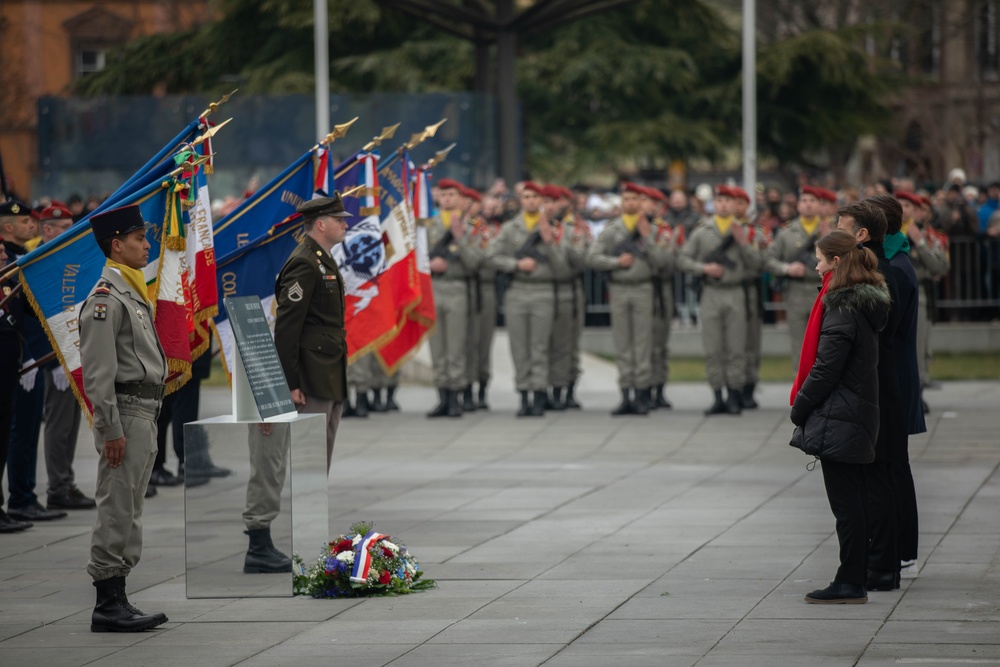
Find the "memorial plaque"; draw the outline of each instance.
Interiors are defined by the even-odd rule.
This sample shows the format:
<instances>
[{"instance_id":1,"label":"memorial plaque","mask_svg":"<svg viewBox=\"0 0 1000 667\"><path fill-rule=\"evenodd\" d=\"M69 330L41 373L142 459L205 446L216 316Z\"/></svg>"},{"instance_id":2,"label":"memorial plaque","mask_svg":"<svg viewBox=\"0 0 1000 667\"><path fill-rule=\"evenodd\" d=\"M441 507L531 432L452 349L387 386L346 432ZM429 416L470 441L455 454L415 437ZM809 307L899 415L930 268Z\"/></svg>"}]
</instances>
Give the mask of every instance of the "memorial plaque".
<instances>
[{"instance_id":1,"label":"memorial plaque","mask_svg":"<svg viewBox=\"0 0 1000 667\"><path fill-rule=\"evenodd\" d=\"M230 320L239 358L236 363L242 363L260 418L265 420L296 411L277 353L262 305L258 296L225 298L224 303Z\"/></svg>"}]
</instances>

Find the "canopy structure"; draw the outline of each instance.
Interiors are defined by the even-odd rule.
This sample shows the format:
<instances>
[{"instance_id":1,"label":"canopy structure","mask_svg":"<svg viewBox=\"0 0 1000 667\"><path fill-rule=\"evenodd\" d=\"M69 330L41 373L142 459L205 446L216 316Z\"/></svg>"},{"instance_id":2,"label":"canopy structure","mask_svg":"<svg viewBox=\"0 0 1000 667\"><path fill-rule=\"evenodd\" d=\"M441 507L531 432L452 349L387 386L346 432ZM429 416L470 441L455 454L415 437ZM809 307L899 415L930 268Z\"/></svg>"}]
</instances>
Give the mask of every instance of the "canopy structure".
<instances>
[{"instance_id":1,"label":"canopy structure","mask_svg":"<svg viewBox=\"0 0 1000 667\"><path fill-rule=\"evenodd\" d=\"M481 92L492 92L498 99L498 138L500 157L499 174L510 184L521 179L515 63L518 36L552 29L571 21L628 4L635 0L459 0L455 2L444 0L378 0L383 5L397 9L453 35L469 40L474 44L476 56L474 90ZM491 80L491 75L495 70L495 79ZM495 44L495 68L493 48Z\"/></svg>"}]
</instances>

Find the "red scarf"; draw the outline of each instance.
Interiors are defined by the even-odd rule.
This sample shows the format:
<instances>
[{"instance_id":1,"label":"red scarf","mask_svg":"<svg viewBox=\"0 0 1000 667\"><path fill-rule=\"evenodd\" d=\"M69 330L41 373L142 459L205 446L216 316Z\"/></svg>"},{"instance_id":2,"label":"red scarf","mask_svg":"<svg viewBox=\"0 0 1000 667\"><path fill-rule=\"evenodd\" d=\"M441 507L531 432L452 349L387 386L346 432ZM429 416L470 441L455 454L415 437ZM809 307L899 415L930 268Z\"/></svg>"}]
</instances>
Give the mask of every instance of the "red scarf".
<instances>
[{"instance_id":1,"label":"red scarf","mask_svg":"<svg viewBox=\"0 0 1000 667\"><path fill-rule=\"evenodd\" d=\"M799 365L790 396L790 405L794 405L795 398L810 372L816 360L824 311L823 299L827 292L834 272L830 271L823 276L822 287L812 307L801 347Z\"/></svg>"}]
</instances>

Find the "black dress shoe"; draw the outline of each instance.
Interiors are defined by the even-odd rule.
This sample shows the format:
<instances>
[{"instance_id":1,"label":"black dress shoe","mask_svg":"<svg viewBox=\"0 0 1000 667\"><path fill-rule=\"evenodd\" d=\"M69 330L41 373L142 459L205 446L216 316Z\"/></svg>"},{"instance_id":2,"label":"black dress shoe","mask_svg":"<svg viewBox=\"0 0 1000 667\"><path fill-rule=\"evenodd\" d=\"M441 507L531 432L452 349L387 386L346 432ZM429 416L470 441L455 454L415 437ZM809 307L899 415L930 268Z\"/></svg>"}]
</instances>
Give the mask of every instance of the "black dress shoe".
<instances>
[{"instance_id":1,"label":"black dress shoe","mask_svg":"<svg viewBox=\"0 0 1000 667\"><path fill-rule=\"evenodd\" d=\"M155 486L167 486L169 487L183 485L183 479L179 478L171 473L170 471L164 468L153 469L149 480L149 484Z\"/></svg>"},{"instance_id":2,"label":"black dress shoe","mask_svg":"<svg viewBox=\"0 0 1000 667\"><path fill-rule=\"evenodd\" d=\"M64 509L68 510L85 509L91 509L96 507L96 503L93 499L86 496L76 487L72 487L69 491L60 494L50 495L47 498L47 505L48 509Z\"/></svg>"},{"instance_id":3,"label":"black dress shoe","mask_svg":"<svg viewBox=\"0 0 1000 667\"><path fill-rule=\"evenodd\" d=\"M806 595L804 599L807 603L816 604L863 604L867 603L868 599L866 591L864 587L856 585L834 582L832 582L827 588L816 590Z\"/></svg>"},{"instance_id":4,"label":"black dress shoe","mask_svg":"<svg viewBox=\"0 0 1000 667\"><path fill-rule=\"evenodd\" d=\"M33 522L36 521L46 521L64 518L68 516L66 512L60 511L49 510L41 506L38 502L32 504L21 508L8 508L8 513L11 518L21 521Z\"/></svg>"},{"instance_id":5,"label":"black dress shoe","mask_svg":"<svg viewBox=\"0 0 1000 667\"><path fill-rule=\"evenodd\" d=\"M887 571L869 570L867 576L867 583L866 588L870 591L890 591L900 588L900 572Z\"/></svg>"},{"instance_id":6,"label":"black dress shoe","mask_svg":"<svg viewBox=\"0 0 1000 667\"><path fill-rule=\"evenodd\" d=\"M146 489L144 496L145 500L156 496L158 492L156 486L149 484Z\"/></svg>"},{"instance_id":7,"label":"black dress shoe","mask_svg":"<svg viewBox=\"0 0 1000 667\"><path fill-rule=\"evenodd\" d=\"M33 524L29 522L20 521L12 518L5 513L1 508L0 511L0 533L8 533L19 532L31 527Z\"/></svg>"}]
</instances>

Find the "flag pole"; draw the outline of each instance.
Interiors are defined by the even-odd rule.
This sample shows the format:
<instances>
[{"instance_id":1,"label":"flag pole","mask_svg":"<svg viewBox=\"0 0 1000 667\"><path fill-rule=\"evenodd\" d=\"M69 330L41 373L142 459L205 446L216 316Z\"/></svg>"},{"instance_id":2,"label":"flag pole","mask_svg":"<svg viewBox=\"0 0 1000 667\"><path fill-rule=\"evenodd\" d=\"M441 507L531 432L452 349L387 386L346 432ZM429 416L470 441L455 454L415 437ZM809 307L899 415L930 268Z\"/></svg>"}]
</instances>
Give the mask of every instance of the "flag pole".
<instances>
[{"instance_id":1,"label":"flag pole","mask_svg":"<svg viewBox=\"0 0 1000 667\"><path fill-rule=\"evenodd\" d=\"M743 0L742 67L743 145L743 185L751 199L751 212L756 205L757 158L756 81L756 46L755 41L756 31L755 0Z\"/></svg>"},{"instance_id":2,"label":"flag pole","mask_svg":"<svg viewBox=\"0 0 1000 667\"><path fill-rule=\"evenodd\" d=\"M314 0L315 79L316 131L316 137L324 137L329 133L330 119L330 110L329 87L328 23L327 0Z\"/></svg>"}]
</instances>

